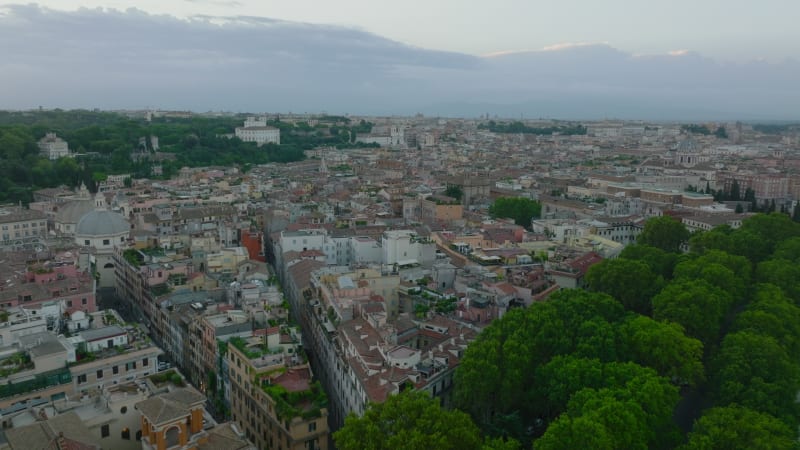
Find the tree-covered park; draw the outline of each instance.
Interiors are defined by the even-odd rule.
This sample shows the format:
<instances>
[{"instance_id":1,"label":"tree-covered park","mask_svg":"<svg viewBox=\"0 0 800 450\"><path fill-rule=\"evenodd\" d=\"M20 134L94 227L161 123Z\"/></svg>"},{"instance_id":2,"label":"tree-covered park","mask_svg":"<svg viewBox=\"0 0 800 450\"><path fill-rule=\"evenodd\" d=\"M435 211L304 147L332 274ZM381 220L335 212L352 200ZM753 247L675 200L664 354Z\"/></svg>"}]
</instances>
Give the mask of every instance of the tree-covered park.
<instances>
[{"instance_id":1,"label":"tree-covered park","mask_svg":"<svg viewBox=\"0 0 800 450\"><path fill-rule=\"evenodd\" d=\"M484 329L466 351L456 373L453 400L456 410L467 413L480 431L481 439L472 439L471 449L486 443L537 449L798 449L800 369L800 225L781 213L748 217L739 228L721 227L691 235L662 218L648 221L639 243L627 247L618 258L593 266L587 275L587 290L563 290L527 308L513 309ZM367 414L360 424L362 430L374 430L374 426L413 426L382 410L383 418ZM355 419L350 419L338 436L348 437Z\"/></svg>"}]
</instances>

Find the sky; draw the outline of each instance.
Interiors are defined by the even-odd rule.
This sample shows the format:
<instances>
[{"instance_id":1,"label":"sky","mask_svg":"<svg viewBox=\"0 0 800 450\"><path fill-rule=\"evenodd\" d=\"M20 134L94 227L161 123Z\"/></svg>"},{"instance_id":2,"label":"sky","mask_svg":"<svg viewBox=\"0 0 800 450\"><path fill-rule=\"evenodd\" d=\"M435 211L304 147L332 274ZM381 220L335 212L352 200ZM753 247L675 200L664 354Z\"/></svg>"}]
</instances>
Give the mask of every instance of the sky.
<instances>
[{"instance_id":1,"label":"sky","mask_svg":"<svg viewBox=\"0 0 800 450\"><path fill-rule=\"evenodd\" d=\"M731 119L800 119L800 28L790 23L800 16L800 1L764 0L757 2L735 0L671 1L495 0L491 2L440 0L391 2L358 0L319 1L299 0L59 1L0 5L0 109L46 107L120 109L179 109L252 112L317 112L398 115L420 112L430 115L577 118L631 118L672 120Z\"/></svg>"},{"instance_id":2,"label":"sky","mask_svg":"<svg viewBox=\"0 0 800 450\"><path fill-rule=\"evenodd\" d=\"M738 61L763 58L774 62L789 58L800 59L800 27L795 26L800 13L800 2L793 0L676 0L667 1L645 0L492 0L406 0L395 2L380 0L89 0L48 0L37 3L54 9L73 10L79 7L128 9L132 7L154 14L167 14L184 18L198 15L221 16L235 15L265 17L290 21L353 27L417 47L481 55L507 51L534 50L565 43L606 43L618 49L636 54L654 54L685 50L694 51L716 59Z\"/></svg>"}]
</instances>

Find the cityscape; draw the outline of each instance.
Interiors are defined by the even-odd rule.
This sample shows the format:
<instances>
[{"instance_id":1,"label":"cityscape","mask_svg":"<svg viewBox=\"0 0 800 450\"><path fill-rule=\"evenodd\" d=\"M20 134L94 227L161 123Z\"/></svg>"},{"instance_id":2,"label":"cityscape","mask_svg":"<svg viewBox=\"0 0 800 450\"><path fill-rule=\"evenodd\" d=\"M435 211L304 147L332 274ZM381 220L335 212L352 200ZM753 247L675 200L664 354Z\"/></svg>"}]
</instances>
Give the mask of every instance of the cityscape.
<instances>
[{"instance_id":1,"label":"cityscape","mask_svg":"<svg viewBox=\"0 0 800 450\"><path fill-rule=\"evenodd\" d=\"M796 56L776 43L767 62L720 62L732 54L687 30L693 50L663 51L684 42L639 28L641 44L608 30L615 43L601 42L592 27L589 40L513 52L494 11L485 10L486 42L459 32L456 20L440 24L443 34L428 35L429 17L419 18L417 35L394 25L372 7L344 1L349 21L328 4L310 12L289 4L275 12L257 2L142 2L85 2L71 11L55 3L0 6L0 40L16 47L0 68L0 163L0 449L247 450L798 449L800 442L800 121L797 117ZM61 29L65 34L59 79L40 65ZM740 51L750 61L763 43L755 39ZM511 35L540 45L530 30L520 28ZM472 22L481 11L457 11L453 17ZM133 60L163 71L132 72ZM740 37L721 24L717 32L737 42ZM563 25L564 37L578 39L574 26ZM540 23L542 34L560 31Z\"/></svg>"}]
</instances>

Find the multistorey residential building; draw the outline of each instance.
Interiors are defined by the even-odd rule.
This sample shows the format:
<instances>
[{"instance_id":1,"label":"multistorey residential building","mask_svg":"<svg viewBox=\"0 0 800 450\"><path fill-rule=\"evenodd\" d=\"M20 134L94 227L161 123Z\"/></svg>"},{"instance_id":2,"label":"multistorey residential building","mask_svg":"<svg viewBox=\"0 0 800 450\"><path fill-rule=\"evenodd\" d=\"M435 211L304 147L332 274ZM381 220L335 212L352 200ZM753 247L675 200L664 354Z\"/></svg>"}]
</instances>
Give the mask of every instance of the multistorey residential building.
<instances>
[{"instance_id":1,"label":"multistorey residential building","mask_svg":"<svg viewBox=\"0 0 800 450\"><path fill-rule=\"evenodd\" d=\"M19 356L14 359L14 366L8 369L9 374L0 380L3 386L0 390L0 408L33 396L34 390L37 397L52 400L90 395L106 387L140 379L157 372L157 357L163 353L161 349L151 343L149 338L139 328L110 325L85 330L72 337L57 336L51 332L41 331L20 336L14 348ZM103 320L97 319L94 324L99 324Z\"/></svg>"},{"instance_id":2,"label":"multistorey residential building","mask_svg":"<svg viewBox=\"0 0 800 450\"><path fill-rule=\"evenodd\" d=\"M47 217L45 213L41 211L25 209L14 206L8 206L4 207L0 207L0 239L0 248L6 250L12 250L35 249L43 244L47 235Z\"/></svg>"},{"instance_id":3,"label":"multistorey residential building","mask_svg":"<svg viewBox=\"0 0 800 450\"><path fill-rule=\"evenodd\" d=\"M168 256L161 250L151 248L139 250L117 248L113 256L113 262L115 269L117 294L124 300L128 301L148 327L154 324L158 316L158 297L165 295L174 290L192 290L188 285L190 277L194 274L194 265L192 260L175 254Z\"/></svg>"},{"instance_id":4,"label":"multistorey residential building","mask_svg":"<svg viewBox=\"0 0 800 450\"><path fill-rule=\"evenodd\" d=\"M51 261L43 263L32 263L23 276L16 276L6 280L11 280L4 285L0 291L0 305L5 309L16 307L23 307L28 310L38 311L40 315L47 316L48 312L43 310L43 307L53 303L58 304L61 317L47 317L49 329L59 331L59 321L63 318L63 314L76 310L80 310L88 313L96 311L95 291L96 287L96 280L88 270L79 268L75 264L75 259L71 259L67 261Z\"/></svg>"},{"instance_id":5,"label":"multistorey residential building","mask_svg":"<svg viewBox=\"0 0 800 450\"><path fill-rule=\"evenodd\" d=\"M232 339L227 346L226 359L230 389L232 419L258 447L283 450L324 450L328 448L329 435L327 417L327 396L320 385L312 382L311 368L295 353L288 353L288 349L280 347L279 333L271 336L257 337L250 340Z\"/></svg>"},{"instance_id":6,"label":"multistorey residential building","mask_svg":"<svg viewBox=\"0 0 800 450\"><path fill-rule=\"evenodd\" d=\"M403 200L403 218L408 222L414 222L418 221L429 225L448 224L463 218L463 206L458 200L444 196L431 195L426 197L422 196L412 197L405 197Z\"/></svg>"},{"instance_id":7,"label":"multistorey residential building","mask_svg":"<svg viewBox=\"0 0 800 450\"><path fill-rule=\"evenodd\" d=\"M330 422L334 429L340 427L348 413L363 414L369 402L383 402L387 396L409 388L429 391L433 395L447 397L452 385L452 374L468 343L477 333L473 326L440 316L420 321L412 320L408 314L390 315L387 308L388 302L372 288L366 277L367 271L348 273L348 271L322 267L318 262L306 261L289 268L287 296L297 307L298 318L304 331L305 346L312 348L311 360L322 385L331 397ZM359 276L365 274L364 280Z\"/></svg>"},{"instance_id":8,"label":"multistorey residential building","mask_svg":"<svg viewBox=\"0 0 800 450\"><path fill-rule=\"evenodd\" d=\"M147 212L138 216L137 227L142 230L161 236L166 236L180 234L199 235L207 233L217 233L224 223L236 217L238 213L235 207L226 204L218 205L186 206L178 207L165 204L159 204L152 207L152 212Z\"/></svg>"}]
</instances>

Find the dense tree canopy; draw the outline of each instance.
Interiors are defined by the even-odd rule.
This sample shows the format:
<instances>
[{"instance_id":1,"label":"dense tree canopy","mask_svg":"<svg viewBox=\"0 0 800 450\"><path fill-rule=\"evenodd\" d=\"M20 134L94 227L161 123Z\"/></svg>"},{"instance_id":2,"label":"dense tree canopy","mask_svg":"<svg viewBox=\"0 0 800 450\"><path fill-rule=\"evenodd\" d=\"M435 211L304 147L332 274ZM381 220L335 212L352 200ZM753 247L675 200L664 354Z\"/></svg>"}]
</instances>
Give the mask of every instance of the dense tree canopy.
<instances>
[{"instance_id":1,"label":"dense tree canopy","mask_svg":"<svg viewBox=\"0 0 800 450\"><path fill-rule=\"evenodd\" d=\"M662 288L663 278L653 273L649 266L644 262L622 258L605 260L591 267L585 276L590 289L608 294L620 301L626 309L641 314L650 315L652 310L651 298Z\"/></svg>"},{"instance_id":2,"label":"dense tree canopy","mask_svg":"<svg viewBox=\"0 0 800 450\"><path fill-rule=\"evenodd\" d=\"M669 216L662 216L652 218L647 221L643 230L638 239L638 243L658 248L667 252L679 252L684 244L688 242L689 236L689 232L681 222Z\"/></svg>"},{"instance_id":3,"label":"dense tree canopy","mask_svg":"<svg viewBox=\"0 0 800 450\"><path fill-rule=\"evenodd\" d=\"M675 281L664 288L658 295L653 298L653 317L657 320L673 322L681 325L689 336L697 338L706 345L715 342L719 336L723 321L732 303L732 298L727 292L703 280L687 280L683 279Z\"/></svg>"},{"instance_id":4,"label":"dense tree canopy","mask_svg":"<svg viewBox=\"0 0 800 450\"><path fill-rule=\"evenodd\" d=\"M800 378L800 368L795 355L789 355L785 348L773 337L750 331L739 331L726 335L714 363L715 374L714 381L718 405L728 405L734 403L778 417L789 425L796 425L800 416L800 407L796 400Z\"/></svg>"},{"instance_id":5,"label":"dense tree canopy","mask_svg":"<svg viewBox=\"0 0 800 450\"><path fill-rule=\"evenodd\" d=\"M707 410L694 426L686 445L682 446L680 450L795 450L799 448L795 432L788 426L772 416L736 405L725 407L718 407Z\"/></svg>"},{"instance_id":6,"label":"dense tree canopy","mask_svg":"<svg viewBox=\"0 0 800 450\"><path fill-rule=\"evenodd\" d=\"M678 255L672 252L668 252L658 248L641 244L634 244L625 247L619 256L622 259L634 260L643 262L648 265L653 273L661 276L665 280L671 280L674 268L678 261Z\"/></svg>"},{"instance_id":7,"label":"dense tree canopy","mask_svg":"<svg viewBox=\"0 0 800 450\"><path fill-rule=\"evenodd\" d=\"M514 220L516 224L529 229L531 226L531 219L540 217L541 211L541 207L540 203L533 200L521 197L500 197L490 206L489 211L492 217L499 218L509 218Z\"/></svg>"},{"instance_id":8,"label":"dense tree canopy","mask_svg":"<svg viewBox=\"0 0 800 450\"><path fill-rule=\"evenodd\" d=\"M620 335L624 348L622 354L627 356L630 360L654 369L661 375L675 382L695 385L704 380L703 353L703 345L699 340L686 336L682 327L676 323L661 322L642 316L631 316L621 326Z\"/></svg>"},{"instance_id":9,"label":"dense tree canopy","mask_svg":"<svg viewBox=\"0 0 800 450\"><path fill-rule=\"evenodd\" d=\"M351 414L346 418L344 427L333 434L337 448L341 450L428 450L432 449L475 450L514 450L518 448L515 442L496 439L483 443L480 432L468 415L456 410L446 410L441 407L438 400L431 398L426 392L406 392L391 396L383 404L371 404L362 418Z\"/></svg>"},{"instance_id":10,"label":"dense tree canopy","mask_svg":"<svg viewBox=\"0 0 800 450\"><path fill-rule=\"evenodd\" d=\"M516 121L505 123L491 120L478 125L478 129L485 129L497 133L520 133L525 134L548 135L556 134L565 135L585 135L587 131L586 127L580 124L559 125L544 127L534 127L528 126L521 122Z\"/></svg>"},{"instance_id":11,"label":"dense tree canopy","mask_svg":"<svg viewBox=\"0 0 800 450\"><path fill-rule=\"evenodd\" d=\"M609 448L674 448L683 442L683 448L792 448L787 430L795 430L800 422L800 408L795 400L800 384L800 293L798 257L800 226L781 215L753 215L738 229L725 226L691 236L689 253L683 253L688 234L680 223L666 216L648 221L639 244L627 247L616 260L606 261L591 268L587 276L590 292L575 290L560 291L545 302L510 312L486 328L468 348L456 373L454 399L456 406L469 413L487 436L516 436L526 447L532 440L536 449ZM691 433L681 438L675 419L686 428L695 423ZM646 301L652 297L652 318ZM724 433L739 433L737 440Z\"/></svg>"}]
</instances>

